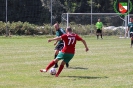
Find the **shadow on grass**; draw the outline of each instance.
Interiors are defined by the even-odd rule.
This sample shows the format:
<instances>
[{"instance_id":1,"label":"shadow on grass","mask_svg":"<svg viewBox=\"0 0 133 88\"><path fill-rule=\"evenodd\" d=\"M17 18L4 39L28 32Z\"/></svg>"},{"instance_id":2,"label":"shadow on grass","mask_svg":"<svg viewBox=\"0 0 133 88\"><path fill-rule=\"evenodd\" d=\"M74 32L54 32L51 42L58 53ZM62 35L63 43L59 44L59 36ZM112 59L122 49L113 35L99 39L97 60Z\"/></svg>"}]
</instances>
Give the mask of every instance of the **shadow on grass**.
<instances>
[{"instance_id":1,"label":"shadow on grass","mask_svg":"<svg viewBox=\"0 0 133 88\"><path fill-rule=\"evenodd\" d=\"M62 76L65 77L75 78L84 79L102 79L100 78L104 79L102 78L109 78L105 76L101 77L97 77L85 76Z\"/></svg>"},{"instance_id":2,"label":"shadow on grass","mask_svg":"<svg viewBox=\"0 0 133 88\"><path fill-rule=\"evenodd\" d=\"M82 69L87 70L89 68L77 67L68 67L68 69Z\"/></svg>"},{"instance_id":3,"label":"shadow on grass","mask_svg":"<svg viewBox=\"0 0 133 88\"><path fill-rule=\"evenodd\" d=\"M58 76L61 77L74 78L75 80L78 79L104 79L109 77L106 76L100 76L102 77L94 76L95 77L89 76ZM50 75L48 76L49 75L45 76L42 76L46 78L47 77L47 78L56 76L54 75Z\"/></svg>"}]
</instances>

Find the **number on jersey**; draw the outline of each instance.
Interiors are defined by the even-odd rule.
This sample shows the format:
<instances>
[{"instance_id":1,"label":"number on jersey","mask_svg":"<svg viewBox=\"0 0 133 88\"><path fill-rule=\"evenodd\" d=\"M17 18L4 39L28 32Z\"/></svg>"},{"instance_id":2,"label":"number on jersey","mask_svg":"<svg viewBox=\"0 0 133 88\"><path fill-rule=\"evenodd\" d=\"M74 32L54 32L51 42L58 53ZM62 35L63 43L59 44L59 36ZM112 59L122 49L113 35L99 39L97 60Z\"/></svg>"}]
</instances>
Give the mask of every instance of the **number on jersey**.
<instances>
[{"instance_id":1,"label":"number on jersey","mask_svg":"<svg viewBox=\"0 0 133 88\"><path fill-rule=\"evenodd\" d=\"M73 44L75 41L75 37L68 37L69 42L68 40L68 45Z\"/></svg>"}]
</instances>

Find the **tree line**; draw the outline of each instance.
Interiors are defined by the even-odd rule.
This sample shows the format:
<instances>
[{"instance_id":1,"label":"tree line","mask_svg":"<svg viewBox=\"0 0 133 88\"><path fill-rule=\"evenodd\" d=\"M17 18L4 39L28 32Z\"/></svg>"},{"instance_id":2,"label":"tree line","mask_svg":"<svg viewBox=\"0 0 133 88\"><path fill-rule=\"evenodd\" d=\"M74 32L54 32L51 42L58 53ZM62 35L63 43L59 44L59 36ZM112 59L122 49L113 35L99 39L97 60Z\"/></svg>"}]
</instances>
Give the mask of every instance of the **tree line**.
<instances>
[{"instance_id":1,"label":"tree line","mask_svg":"<svg viewBox=\"0 0 133 88\"><path fill-rule=\"evenodd\" d=\"M0 21L1 21L5 22L6 16L6 1L7 1L7 15L8 21L13 22L21 21L22 22L27 22L35 24L40 25L48 23L52 22L51 21L51 1L52 1L52 15L53 23L57 21L60 22L61 22L61 17L62 13L68 13L66 12L73 13L90 13L91 11L91 2L92 4L93 13L115 13L113 5L114 5L114 1L117 1L115 0L92 0L92 3L91 0L5 0L0 0ZM127 2L129 0L116 0L119 2L123 1ZM129 1L133 3L133 0L131 0ZM131 14L133 14L133 11L131 11ZM118 10L118 7L117 8Z\"/></svg>"}]
</instances>

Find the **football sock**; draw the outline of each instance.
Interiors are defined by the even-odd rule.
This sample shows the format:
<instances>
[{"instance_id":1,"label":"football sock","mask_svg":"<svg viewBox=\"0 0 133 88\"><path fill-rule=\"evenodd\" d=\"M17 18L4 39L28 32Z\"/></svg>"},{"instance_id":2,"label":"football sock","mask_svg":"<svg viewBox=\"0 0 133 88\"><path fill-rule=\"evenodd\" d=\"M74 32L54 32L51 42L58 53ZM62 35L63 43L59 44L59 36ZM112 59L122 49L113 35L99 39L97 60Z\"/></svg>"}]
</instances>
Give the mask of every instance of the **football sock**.
<instances>
[{"instance_id":1,"label":"football sock","mask_svg":"<svg viewBox=\"0 0 133 88\"><path fill-rule=\"evenodd\" d=\"M59 69L58 70L58 71L55 76L58 77L59 73L60 74L64 67L64 65L60 65Z\"/></svg>"},{"instance_id":2,"label":"football sock","mask_svg":"<svg viewBox=\"0 0 133 88\"><path fill-rule=\"evenodd\" d=\"M46 68L46 72L47 71L54 65L55 65L55 61L54 60L50 62Z\"/></svg>"}]
</instances>

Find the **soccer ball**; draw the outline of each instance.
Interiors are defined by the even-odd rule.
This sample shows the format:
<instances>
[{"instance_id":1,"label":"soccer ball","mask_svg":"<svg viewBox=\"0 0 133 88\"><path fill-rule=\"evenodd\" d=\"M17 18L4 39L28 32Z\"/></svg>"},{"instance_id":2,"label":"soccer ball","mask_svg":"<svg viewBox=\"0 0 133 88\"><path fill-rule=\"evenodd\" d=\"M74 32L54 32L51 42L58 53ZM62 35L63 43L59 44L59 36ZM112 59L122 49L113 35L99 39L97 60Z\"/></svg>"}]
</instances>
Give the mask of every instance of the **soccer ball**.
<instances>
[{"instance_id":1,"label":"soccer ball","mask_svg":"<svg viewBox=\"0 0 133 88\"><path fill-rule=\"evenodd\" d=\"M50 74L53 75L57 74L56 73L56 69L55 68L51 68L50 70Z\"/></svg>"}]
</instances>

